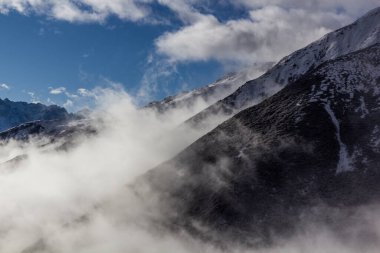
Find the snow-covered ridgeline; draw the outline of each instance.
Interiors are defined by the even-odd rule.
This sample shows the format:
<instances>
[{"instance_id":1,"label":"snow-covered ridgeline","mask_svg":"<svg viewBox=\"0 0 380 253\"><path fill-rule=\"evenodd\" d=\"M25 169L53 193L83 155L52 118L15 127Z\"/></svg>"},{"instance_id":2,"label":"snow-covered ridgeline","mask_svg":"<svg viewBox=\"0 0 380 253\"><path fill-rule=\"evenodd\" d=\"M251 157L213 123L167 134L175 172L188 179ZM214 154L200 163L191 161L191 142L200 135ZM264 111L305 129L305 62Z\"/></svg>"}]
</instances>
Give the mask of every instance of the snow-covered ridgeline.
<instances>
[{"instance_id":1,"label":"snow-covered ridgeline","mask_svg":"<svg viewBox=\"0 0 380 253\"><path fill-rule=\"evenodd\" d=\"M335 59L339 57L368 47L380 42L380 7L371 11L357 21L350 25L328 34L316 41L284 58L264 75L243 85L235 92L218 103L226 105L232 105L235 113L241 110L256 104L265 98L272 95L283 87L295 81L309 71L316 68L327 61ZM217 107L218 105L212 105Z\"/></svg>"},{"instance_id":2,"label":"snow-covered ridgeline","mask_svg":"<svg viewBox=\"0 0 380 253\"><path fill-rule=\"evenodd\" d=\"M236 72L228 74L211 84L190 91L186 91L173 96L170 96L160 101L153 101L145 107L155 109L161 112L166 112L172 109L185 107L186 108L195 110L194 114L204 109L208 106L229 95L246 82L255 78L263 74L275 64L272 62L267 62L263 63L257 63L253 65Z\"/></svg>"}]
</instances>

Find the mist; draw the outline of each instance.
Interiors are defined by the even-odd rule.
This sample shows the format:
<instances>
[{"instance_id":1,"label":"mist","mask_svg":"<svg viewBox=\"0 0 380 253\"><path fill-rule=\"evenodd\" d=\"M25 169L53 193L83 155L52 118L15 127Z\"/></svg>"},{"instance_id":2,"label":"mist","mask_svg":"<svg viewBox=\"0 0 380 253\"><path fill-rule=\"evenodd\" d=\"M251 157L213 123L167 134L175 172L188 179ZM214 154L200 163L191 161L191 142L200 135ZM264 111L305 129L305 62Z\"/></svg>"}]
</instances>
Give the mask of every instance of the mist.
<instances>
[{"instance_id":1,"label":"mist","mask_svg":"<svg viewBox=\"0 0 380 253\"><path fill-rule=\"evenodd\" d=\"M155 202L153 194L150 203L143 203L128 186L140 176L161 163L171 158L204 134L205 130L187 128L182 122L199 111L199 106L204 107L204 102L191 108L178 108L165 115L158 115L155 111L138 109L133 100L127 93L120 90L103 90L99 96L96 108L88 117L98 132L94 135L77 137L73 146L66 150L58 149L59 142L41 146L39 140L33 139L27 143L20 143L13 141L4 144L0 151L0 160L2 164L0 171L0 252L29 253L70 253L74 252L81 253L120 253L158 253L165 252L186 253L203 252L207 253L236 252L248 253L261 252L265 253L280 252L338 252L378 252L380 233L380 218L377 211L378 207L364 207L358 211L357 216L359 221L368 221L348 225L348 238L340 238L323 226L317 226L306 223L296 235L285 241L279 240L274 246L261 249L249 249L242 245L224 249L210 243L196 239L184 231L174 234L155 225L151 219L165 220L164 213L145 206ZM371 236L362 240L359 236L364 231L370 231ZM15 163L5 163L18 156L24 157Z\"/></svg>"}]
</instances>

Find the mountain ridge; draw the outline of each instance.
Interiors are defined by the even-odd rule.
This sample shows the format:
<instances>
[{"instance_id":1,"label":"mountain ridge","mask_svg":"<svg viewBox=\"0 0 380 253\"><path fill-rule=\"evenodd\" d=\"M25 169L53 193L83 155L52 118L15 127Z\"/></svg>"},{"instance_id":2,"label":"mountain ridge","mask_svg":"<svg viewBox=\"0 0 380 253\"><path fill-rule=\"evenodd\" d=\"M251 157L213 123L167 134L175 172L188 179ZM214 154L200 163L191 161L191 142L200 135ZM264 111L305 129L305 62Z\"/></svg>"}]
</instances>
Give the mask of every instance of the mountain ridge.
<instances>
[{"instance_id":1,"label":"mountain ridge","mask_svg":"<svg viewBox=\"0 0 380 253\"><path fill-rule=\"evenodd\" d=\"M349 25L327 34L318 40L280 60L276 65L261 76L242 85L235 92L212 105L186 121L187 124L198 127L207 127L207 119L212 118L216 115L224 115L224 120L245 108L261 102L264 99L276 93L288 84L297 80L300 76L317 67L324 62L342 55L359 50L374 44L380 42L380 6L370 11L365 15L353 23Z\"/></svg>"},{"instance_id":2,"label":"mountain ridge","mask_svg":"<svg viewBox=\"0 0 380 253\"><path fill-rule=\"evenodd\" d=\"M380 122L380 70L380 44L376 44L368 48L328 61L271 97L259 104L244 110L223 123L191 145L174 158L152 170L136 184L147 184L151 194L157 193L166 213L174 213L165 224L172 229L185 229L196 236L221 243L225 240L242 242L249 242L253 245L261 245L272 241L276 237L292 234L305 210L325 206L327 210L334 209L339 213L344 213L346 208L353 208L380 200L380 188L377 183L380 178L379 164ZM363 96L368 113L363 118L362 104ZM317 214L329 219L330 213ZM345 156L350 159L348 163L341 160ZM138 196L144 196L144 192Z\"/></svg>"},{"instance_id":3,"label":"mountain ridge","mask_svg":"<svg viewBox=\"0 0 380 253\"><path fill-rule=\"evenodd\" d=\"M74 117L74 115L67 112L65 108L54 105L44 105L40 103L14 102L6 98L4 99L0 99L0 131L4 131L6 130L24 123L39 120L68 120Z\"/></svg>"},{"instance_id":4,"label":"mountain ridge","mask_svg":"<svg viewBox=\"0 0 380 253\"><path fill-rule=\"evenodd\" d=\"M153 109L161 113L165 113L173 109L186 107L187 108L196 107L199 103L203 110L207 105L212 104L230 94L236 90L240 86L260 73L264 72L268 69L275 63L269 62L267 63L258 63L239 71L227 74L210 84L190 91L186 91L166 98L160 101L155 101L151 102L143 108Z\"/></svg>"}]
</instances>

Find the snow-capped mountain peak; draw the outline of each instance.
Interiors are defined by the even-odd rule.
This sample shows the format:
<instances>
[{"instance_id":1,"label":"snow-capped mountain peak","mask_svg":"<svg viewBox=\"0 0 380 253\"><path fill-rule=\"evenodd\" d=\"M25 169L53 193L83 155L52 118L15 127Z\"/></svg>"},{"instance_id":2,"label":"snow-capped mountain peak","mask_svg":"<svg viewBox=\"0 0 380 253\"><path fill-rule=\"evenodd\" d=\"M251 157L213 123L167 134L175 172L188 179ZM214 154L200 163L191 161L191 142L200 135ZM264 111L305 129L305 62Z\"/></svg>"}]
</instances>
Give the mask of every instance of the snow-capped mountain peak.
<instances>
[{"instance_id":1,"label":"snow-capped mountain peak","mask_svg":"<svg viewBox=\"0 0 380 253\"><path fill-rule=\"evenodd\" d=\"M195 125L203 125L204 121L216 114L224 114L226 119L231 115L243 109L258 103L277 92L288 84L293 82L309 71L314 69L326 61L331 60L343 55L365 48L380 42L380 7L369 12L355 22L347 26L330 33L320 39L280 60L281 61L260 77L244 84L233 93L222 100L217 102L193 117L188 122Z\"/></svg>"}]
</instances>

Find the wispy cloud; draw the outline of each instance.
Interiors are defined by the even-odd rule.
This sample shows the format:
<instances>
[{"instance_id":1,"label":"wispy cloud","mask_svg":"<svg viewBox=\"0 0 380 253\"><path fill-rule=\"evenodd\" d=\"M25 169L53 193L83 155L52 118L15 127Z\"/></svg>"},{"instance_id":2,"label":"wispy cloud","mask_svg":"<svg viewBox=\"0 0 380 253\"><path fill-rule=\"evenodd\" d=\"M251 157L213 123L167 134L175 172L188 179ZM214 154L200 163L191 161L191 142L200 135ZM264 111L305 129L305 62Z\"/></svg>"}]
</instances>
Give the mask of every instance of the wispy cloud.
<instances>
[{"instance_id":1,"label":"wispy cloud","mask_svg":"<svg viewBox=\"0 0 380 253\"><path fill-rule=\"evenodd\" d=\"M55 88L50 87L49 90L50 88L50 94L57 95L61 94L66 92L66 88L65 87L61 87Z\"/></svg>"},{"instance_id":2,"label":"wispy cloud","mask_svg":"<svg viewBox=\"0 0 380 253\"><path fill-rule=\"evenodd\" d=\"M52 88L54 87L49 87L49 93L53 95L64 95L71 99L74 99L79 97L79 95L74 92L74 93L69 92L66 87L60 86L62 87Z\"/></svg>"},{"instance_id":3,"label":"wispy cloud","mask_svg":"<svg viewBox=\"0 0 380 253\"><path fill-rule=\"evenodd\" d=\"M183 82L180 76L177 69L177 64L165 58L154 56L156 55L148 55L147 63L145 67L145 71L143 76L141 80L140 87L136 95L136 102L141 105L145 104L153 100L155 96L159 92L164 93L169 96L170 93L168 85L173 82L177 83L179 88ZM180 92L181 90L177 91Z\"/></svg>"},{"instance_id":4,"label":"wispy cloud","mask_svg":"<svg viewBox=\"0 0 380 253\"><path fill-rule=\"evenodd\" d=\"M100 99L105 96L104 93L109 92L122 92L124 86L120 83L115 82L105 77L101 77L101 86L97 86L93 88L86 88L82 87L75 90L71 90L63 86L57 87L49 87L49 93L60 98L58 103L54 102L49 98L45 101L49 104L57 104L66 108L72 111L76 111L81 110L84 108L93 107L100 103ZM34 92L28 92L28 94L32 99L32 101L40 101Z\"/></svg>"},{"instance_id":5,"label":"wispy cloud","mask_svg":"<svg viewBox=\"0 0 380 253\"><path fill-rule=\"evenodd\" d=\"M79 95L80 95L84 97L89 97L93 96L93 94L90 90L83 88L79 88L77 91Z\"/></svg>"},{"instance_id":6,"label":"wispy cloud","mask_svg":"<svg viewBox=\"0 0 380 253\"><path fill-rule=\"evenodd\" d=\"M70 99L66 100L66 102L62 105L66 108L70 108L74 106L74 102L71 100Z\"/></svg>"},{"instance_id":7,"label":"wispy cloud","mask_svg":"<svg viewBox=\"0 0 380 253\"><path fill-rule=\"evenodd\" d=\"M0 86L0 90L10 90L10 86L4 83L1 83Z\"/></svg>"},{"instance_id":8,"label":"wispy cloud","mask_svg":"<svg viewBox=\"0 0 380 253\"><path fill-rule=\"evenodd\" d=\"M104 22L109 16L114 15L121 19L126 20L138 21L146 17L150 13L144 3L152 2L148 0L110 0L106 1L92 0L80 0L76 1L72 0L62 0L58 1L52 0L39 1L31 0L6 0L4 1L0 1L0 13L7 13L13 10L17 11L23 14L34 13L48 16L60 20L72 22Z\"/></svg>"},{"instance_id":9,"label":"wispy cloud","mask_svg":"<svg viewBox=\"0 0 380 253\"><path fill-rule=\"evenodd\" d=\"M33 103L40 103L41 101L39 97L35 94L36 93L32 91L28 91L27 93L30 97L30 101Z\"/></svg>"}]
</instances>

